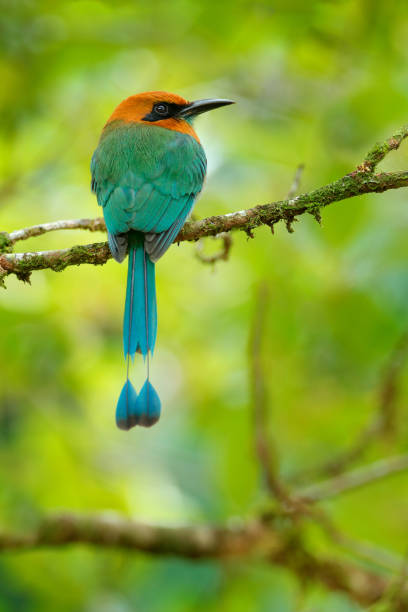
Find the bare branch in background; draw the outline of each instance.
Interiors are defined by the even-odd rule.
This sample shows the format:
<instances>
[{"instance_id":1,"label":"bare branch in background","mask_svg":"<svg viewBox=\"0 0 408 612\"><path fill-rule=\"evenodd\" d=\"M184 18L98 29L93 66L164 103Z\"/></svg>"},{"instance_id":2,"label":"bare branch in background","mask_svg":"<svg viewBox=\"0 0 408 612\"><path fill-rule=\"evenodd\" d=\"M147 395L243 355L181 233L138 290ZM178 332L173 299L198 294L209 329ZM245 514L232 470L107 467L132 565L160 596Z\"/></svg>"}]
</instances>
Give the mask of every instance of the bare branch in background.
<instances>
[{"instance_id":1,"label":"bare branch in background","mask_svg":"<svg viewBox=\"0 0 408 612\"><path fill-rule=\"evenodd\" d=\"M251 234L253 229L262 225L267 225L272 228L279 221L283 220L290 231L294 220L301 214L308 213L320 219L320 209L334 203L364 194L377 193L408 186L408 171L373 173L377 165L391 150L396 150L408 134L408 126L405 126L384 142L374 146L357 170L327 185L290 199L259 205L249 209L218 216L214 216L194 222L187 222L175 240L176 244L183 241L195 241L202 237L213 236L234 230L241 230ZM9 234L5 232L0 233L0 252L5 253L0 258L0 280L10 274L16 274L19 278L27 279L32 271L42 269L62 270L69 265L78 265L82 263L103 263L111 257L104 243L72 247L72 258L69 250L53 251L51 256L44 251L39 259L37 253L10 254L15 241L56 229L73 229L75 226L90 230L103 229L104 225L101 219L96 220L76 220L52 223L16 231Z\"/></svg>"},{"instance_id":2,"label":"bare branch in background","mask_svg":"<svg viewBox=\"0 0 408 612\"><path fill-rule=\"evenodd\" d=\"M380 575L347 562L329 560L315 555L306 548L299 533L297 537L291 529L286 533L260 521L253 521L237 526L218 527L209 525L172 527L147 524L132 521L119 516L82 516L69 514L46 517L37 528L24 534L0 533L0 551L18 551L42 548L53 548L76 544L85 544L102 548L119 548L154 555L168 555L195 560L206 559L224 559L261 558L270 563L288 568L304 581L316 581L331 590L344 592L353 600L363 605L369 605L379 600L387 590L389 582Z\"/></svg>"},{"instance_id":3,"label":"bare branch in background","mask_svg":"<svg viewBox=\"0 0 408 612\"><path fill-rule=\"evenodd\" d=\"M308 505L303 516L310 519L321 528L330 541L354 557L369 563L373 566L384 569L394 574L399 573L403 560L400 556L395 553L365 541L358 540L344 533L333 521L329 514L319 507L312 505Z\"/></svg>"},{"instance_id":4,"label":"bare branch in background","mask_svg":"<svg viewBox=\"0 0 408 612\"><path fill-rule=\"evenodd\" d=\"M399 573L396 578L391 583L387 593L384 599L389 605L390 611L398 610L403 611L408 598L408 553L407 553L401 565Z\"/></svg>"},{"instance_id":5,"label":"bare branch in background","mask_svg":"<svg viewBox=\"0 0 408 612\"><path fill-rule=\"evenodd\" d=\"M382 438L389 437L396 433L397 423L397 404L400 375L408 357L408 331L406 331L397 342L384 368L379 390L378 408L372 420L364 427L351 447L325 463L315 468L308 469L296 474L291 478L291 482L304 482L313 478L323 478L339 474L351 464L361 458L370 446Z\"/></svg>"},{"instance_id":6,"label":"bare branch in background","mask_svg":"<svg viewBox=\"0 0 408 612\"><path fill-rule=\"evenodd\" d=\"M348 490L355 489L408 468L408 456L389 459L385 462L374 463L363 470L355 471L291 493L285 482L280 478L277 451L268 433L268 418L270 406L267 389L265 372L262 360L262 345L264 341L269 297L268 287L261 285L258 290L249 345L251 393L254 428L255 450L262 469L267 488L273 498L278 502L282 509L280 512L295 525L301 520L308 518L320 527L331 541L356 557L385 568L393 572L398 571L401 561L397 555L364 542L353 539L338 529L325 511L314 506L315 502L339 495ZM270 516L276 516L273 510Z\"/></svg>"},{"instance_id":7,"label":"bare branch in background","mask_svg":"<svg viewBox=\"0 0 408 612\"><path fill-rule=\"evenodd\" d=\"M0 184L0 207L4 204L16 190L18 186L21 179L21 174L15 173L6 180Z\"/></svg>"},{"instance_id":8,"label":"bare branch in background","mask_svg":"<svg viewBox=\"0 0 408 612\"><path fill-rule=\"evenodd\" d=\"M378 429L385 435L391 436L395 434L397 427L397 401L399 389L399 378L402 370L406 363L408 355L408 331L406 331L398 341L384 370L380 395L378 423Z\"/></svg>"},{"instance_id":9,"label":"bare branch in background","mask_svg":"<svg viewBox=\"0 0 408 612\"><path fill-rule=\"evenodd\" d=\"M213 238L222 240L222 246L220 250L216 253L212 255L206 255L203 251L203 241L201 238L197 243L196 251L195 255L202 263L209 264L214 264L218 261L225 261L228 259L229 255L232 245L232 236L228 233L221 233Z\"/></svg>"},{"instance_id":10,"label":"bare branch in background","mask_svg":"<svg viewBox=\"0 0 408 612\"><path fill-rule=\"evenodd\" d=\"M269 297L269 292L266 285L261 285L257 291L255 308L249 344L250 376L251 398L254 428L255 450L261 466L268 491L280 502L289 506L291 502L288 492L279 477L279 471L277 451L268 435L268 410L269 400L266 385L264 367L262 361L262 345L265 334L266 319Z\"/></svg>"},{"instance_id":11,"label":"bare branch in background","mask_svg":"<svg viewBox=\"0 0 408 612\"><path fill-rule=\"evenodd\" d=\"M339 475L324 481L301 488L297 491L297 495L307 501L319 501L340 495L346 492L357 489L392 475L408 470L408 454L405 454L391 457L374 462L368 465Z\"/></svg>"},{"instance_id":12,"label":"bare branch in background","mask_svg":"<svg viewBox=\"0 0 408 612\"><path fill-rule=\"evenodd\" d=\"M304 164L300 164L297 168L292 184L288 192L287 197L288 200L292 199L295 196L299 189L302 176L305 168Z\"/></svg>"}]
</instances>

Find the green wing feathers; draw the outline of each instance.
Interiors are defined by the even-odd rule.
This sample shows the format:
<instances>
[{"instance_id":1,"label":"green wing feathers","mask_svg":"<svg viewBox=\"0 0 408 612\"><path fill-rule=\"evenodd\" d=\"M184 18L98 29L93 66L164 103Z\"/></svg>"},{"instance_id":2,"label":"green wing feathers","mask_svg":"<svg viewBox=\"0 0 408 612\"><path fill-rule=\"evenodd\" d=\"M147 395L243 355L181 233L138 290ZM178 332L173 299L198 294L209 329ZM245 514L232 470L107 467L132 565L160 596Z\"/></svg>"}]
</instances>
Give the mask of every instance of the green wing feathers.
<instances>
[{"instance_id":1,"label":"green wing feathers","mask_svg":"<svg viewBox=\"0 0 408 612\"><path fill-rule=\"evenodd\" d=\"M91 163L92 187L97 196L98 204L102 206L108 231L112 236L110 243L118 240L115 236L124 234L131 230L139 231L145 233L145 248L152 261L158 260L171 244L183 225L194 204L195 199L202 188L206 170L206 160L203 148L195 139L186 134L169 130L156 126L149 126L142 124L126 124L121 121L106 127Z\"/></svg>"}]
</instances>

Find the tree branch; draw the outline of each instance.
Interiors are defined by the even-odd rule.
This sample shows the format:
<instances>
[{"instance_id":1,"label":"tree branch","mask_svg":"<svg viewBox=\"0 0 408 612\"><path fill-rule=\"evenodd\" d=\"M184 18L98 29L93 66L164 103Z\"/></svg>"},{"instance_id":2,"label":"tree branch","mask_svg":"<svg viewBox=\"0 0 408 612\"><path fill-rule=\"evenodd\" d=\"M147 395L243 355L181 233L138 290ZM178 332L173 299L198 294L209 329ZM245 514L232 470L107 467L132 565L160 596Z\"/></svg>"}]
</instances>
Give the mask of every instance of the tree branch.
<instances>
[{"instance_id":1,"label":"tree branch","mask_svg":"<svg viewBox=\"0 0 408 612\"><path fill-rule=\"evenodd\" d=\"M368 543L355 540L338 529L325 511L315 506L315 502L325 498L328 491L332 497L350 488L355 488L391 474L396 470L404 468L403 462L387 462L387 466L372 464L362 473L349 472L340 480L332 480L292 493L279 474L279 462L275 443L270 440L268 434L268 415L269 401L262 358L262 344L265 333L266 316L269 299L268 287L262 283L258 288L249 345L250 384L252 399L252 409L254 426L255 450L263 473L266 486L273 499L278 503L278 514L287 518L295 524L305 518L310 519L321 527L330 540L348 552L359 558L394 572L399 570L402 561L397 555ZM265 518L276 516L276 512L265 513ZM405 344L400 342L397 348L401 348ZM400 355L400 349L395 354Z\"/></svg>"},{"instance_id":2,"label":"tree branch","mask_svg":"<svg viewBox=\"0 0 408 612\"><path fill-rule=\"evenodd\" d=\"M301 519L308 518L320 526L331 541L356 557L393 572L398 571L402 560L396 555L388 551L354 539L345 534L335 526L332 520L326 512L313 504L317 501L309 494L305 496L303 491L292 493L280 476L279 471L279 459L275 443L271 441L268 432L269 401L262 358L262 343L265 336L266 317L269 299L269 291L267 285L261 284L258 288L249 345L250 384L252 399L252 410L254 426L254 446L263 474L266 486L271 496L278 504L278 511L273 511L265 514L265 518L274 517L278 514L290 520L295 526Z\"/></svg>"},{"instance_id":3,"label":"tree branch","mask_svg":"<svg viewBox=\"0 0 408 612\"><path fill-rule=\"evenodd\" d=\"M12 232L8 235L9 243L14 244L19 241L42 235L48 232L60 230L86 229L90 231L107 231L103 217L98 217L100 218L89 219L64 220L41 224L18 230Z\"/></svg>"},{"instance_id":4,"label":"tree branch","mask_svg":"<svg viewBox=\"0 0 408 612\"><path fill-rule=\"evenodd\" d=\"M300 164L297 168L294 176L292 184L288 192L287 197L288 200L292 199L296 194L299 188L302 176L305 168L304 164Z\"/></svg>"},{"instance_id":5,"label":"tree branch","mask_svg":"<svg viewBox=\"0 0 408 612\"><path fill-rule=\"evenodd\" d=\"M349 448L342 451L336 456L316 467L300 471L289 478L292 483L304 482L313 478L323 478L340 474L350 465L362 457L369 447L377 441L396 434L397 426L397 402L399 391L399 381L402 370L408 357L408 331L405 331L396 344L384 368L379 388L378 407L372 419L365 425Z\"/></svg>"},{"instance_id":6,"label":"tree branch","mask_svg":"<svg viewBox=\"0 0 408 612\"><path fill-rule=\"evenodd\" d=\"M221 260L226 261L228 260L229 255L232 245L232 236L228 233L222 233L213 237L222 240L222 246L219 251L212 255L206 255L203 251L203 241L200 239L197 243L196 253L195 254L198 260L206 264L212 265Z\"/></svg>"},{"instance_id":7,"label":"tree branch","mask_svg":"<svg viewBox=\"0 0 408 612\"><path fill-rule=\"evenodd\" d=\"M297 495L307 501L319 501L340 495L345 492L359 488L400 472L408 470L408 454L403 454L374 462L368 465L339 475L321 482L307 486L297 491Z\"/></svg>"},{"instance_id":8,"label":"tree branch","mask_svg":"<svg viewBox=\"0 0 408 612\"><path fill-rule=\"evenodd\" d=\"M0 283L9 274L15 274L20 280L29 281L31 272L42 269L50 269L54 271L62 271L67 267L73 265L80 265L86 263L96 265L101 265L107 262L111 257L110 251L107 243L95 243L87 245L78 245L67 249L26 253L19 253L12 255L0 255Z\"/></svg>"},{"instance_id":9,"label":"tree branch","mask_svg":"<svg viewBox=\"0 0 408 612\"><path fill-rule=\"evenodd\" d=\"M291 508L294 500L291 499L285 485L281 480L279 474L279 465L277 451L268 434L268 397L261 351L263 338L265 334L265 325L269 294L268 287L262 284L258 289L256 297L256 303L249 343L249 361L251 396L254 431L254 443L255 449L269 493L287 508Z\"/></svg>"},{"instance_id":10,"label":"tree branch","mask_svg":"<svg viewBox=\"0 0 408 612\"><path fill-rule=\"evenodd\" d=\"M175 527L148 525L118 517L61 515L46 518L32 532L20 534L0 533L0 551L23 550L41 547L57 547L69 544L82 543L103 547L119 547L156 555L173 555L191 559L214 559L259 557L292 570L300 579L318 581L330 589L343 591L357 602L368 605L377 601L387 593L388 583L382 576L341 561L321 558L310 552L303 541L302 518L310 518L320 524L333 541L376 563L389 564L393 556L363 543L357 543L338 532L327 515L313 504L319 501L365 485L408 468L408 455L393 457L304 488L291 493L280 477L274 451L270 449L266 435L268 401L261 357L261 341L265 320L266 294L261 288L250 344L251 377L256 450L264 472L268 488L278 502L278 511L237 526L195 526ZM319 220L321 207L355 196L408 186L408 171L373 174L376 166L392 150L397 149L408 133L406 126L389 139L373 147L357 170L328 185L293 198L300 179L299 169L290 196L285 200L262 205L245 210L187 223L174 242L194 241L206 236L216 236L223 232L224 250L212 258L227 258L230 242L227 232L240 229L250 234L258 226L267 225L273 230L274 224L283 219L289 231L296 216L307 212ZM55 250L29 253L11 253L15 243L47 232L68 229L106 230L103 218L60 221L33 226L10 233L0 233L0 284L6 275L13 274L23 280L28 280L32 271L47 268L60 271L71 265L87 263L97 265L105 263L111 256L106 242ZM398 363L385 380L381 428L392 429L395 380L399 369ZM401 610L408 609L408 597L401 593Z\"/></svg>"},{"instance_id":11,"label":"tree branch","mask_svg":"<svg viewBox=\"0 0 408 612\"><path fill-rule=\"evenodd\" d=\"M320 219L320 209L333 203L367 193L377 193L408 186L408 171L384 172L374 174L375 166L392 150L396 150L408 134L408 126L405 126L384 142L375 145L355 171L323 187L293 198L261 205L248 209L195 221L187 222L175 240L176 244L183 241L195 241L200 238L240 229L250 234L253 229L262 225L267 225L272 228L279 221L284 220L289 231L296 217L307 212ZM77 246L59 251L46 251L38 253L11 254L12 248L16 241L39 235L49 231L81 228L93 231L105 229L103 219L82 219L54 222L15 231L10 234L4 232L0 234L0 252L4 253L0 258L0 281L9 274L14 274L26 281L32 271L49 268L58 272L70 265L78 265L84 263L103 264L111 257L105 243Z\"/></svg>"},{"instance_id":12,"label":"tree branch","mask_svg":"<svg viewBox=\"0 0 408 612\"><path fill-rule=\"evenodd\" d=\"M259 521L244 523L239 527L195 526L170 527L140 523L117 516L81 516L69 514L51 516L43 520L37 528L26 534L0 534L0 551L19 551L45 547L50 548L83 543L97 547L120 548L156 555L171 555L195 560L260 557L271 563L283 566L293 571L303 580L318 581L327 588L345 593L354 600L364 605L368 605L380 599L388 588L388 582L382 576L350 563L325 559L311 554L305 547L300 534L296 534L291 530L284 532L276 530L269 524Z\"/></svg>"},{"instance_id":13,"label":"tree branch","mask_svg":"<svg viewBox=\"0 0 408 612\"><path fill-rule=\"evenodd\" d=\"M386 140L381 142L377 142L368 153L364 161L357 169L363 171L373 172L378 164L382 161L389 152L393 150L397 150L402 142L407 136L407 132L408 126L403 126L403 127Z\"/></svg>"}]
</instances>

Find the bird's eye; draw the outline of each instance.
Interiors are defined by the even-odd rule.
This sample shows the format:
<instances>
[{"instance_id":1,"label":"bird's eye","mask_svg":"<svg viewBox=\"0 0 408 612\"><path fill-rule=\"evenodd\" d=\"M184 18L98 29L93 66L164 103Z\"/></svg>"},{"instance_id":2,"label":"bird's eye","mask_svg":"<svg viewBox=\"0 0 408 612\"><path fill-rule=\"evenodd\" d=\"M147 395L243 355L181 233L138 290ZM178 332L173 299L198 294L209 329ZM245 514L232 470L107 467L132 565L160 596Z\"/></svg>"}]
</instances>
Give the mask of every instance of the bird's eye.
<instances>
[{"instance_id":1,"label":"bird's eye","mask_svg":"<svg viewBox=\"0 0 408 612\"><path fill-rule=\"evenodd\" d=\"M158 114L162 116L164 116L168 114L168 110L169 110L167 105L163 103L159 103L154 106L154 111Z\"/></svg>"}]
</instances>

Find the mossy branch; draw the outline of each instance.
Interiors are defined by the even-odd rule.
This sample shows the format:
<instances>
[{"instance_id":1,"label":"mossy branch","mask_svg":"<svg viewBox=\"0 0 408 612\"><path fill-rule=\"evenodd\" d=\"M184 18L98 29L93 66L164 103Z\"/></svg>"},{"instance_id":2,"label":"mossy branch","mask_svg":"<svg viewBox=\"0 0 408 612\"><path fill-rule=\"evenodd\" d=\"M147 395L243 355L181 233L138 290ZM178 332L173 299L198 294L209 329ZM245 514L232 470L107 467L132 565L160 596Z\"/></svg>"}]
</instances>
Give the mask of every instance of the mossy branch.
<instances>
[{"instance_id":1,"label":"mossy branch","mask_svg":"<svg viewBox=\"0 0 408 612\"><path fill-rule=\"evenodd\" d=\"M292 224L296 217L305 213L310 213L319 221L321 208L340 201L368 193L377 193L408 186L408 171L383 172L375 173L376 166L391 151L397 149L408 134L408 125L399 130L390 138L375 145L355 171L327 185L296 197L257 206L236 212L210 217L201 220L187 222L175 240L176 243L187 241L196 241L201 238L235 230L241 230L252 236L252 229L266 224L273 230L274 225L280 221L285 221L288 231L292 231ZM111 256L106 243L97 243L60 250L12 254L15 242L52 231L66 229L87 229L93 231L106 231L103 218L60 221L38 225L9 233L5 232L0 233L0 283L8 274L14 274L22 280L28 280L32 271L40 269L49 269L60 271L71 265L78 265L86 263L97 265L104 264Z\"/></svg>"}]
</instances>

